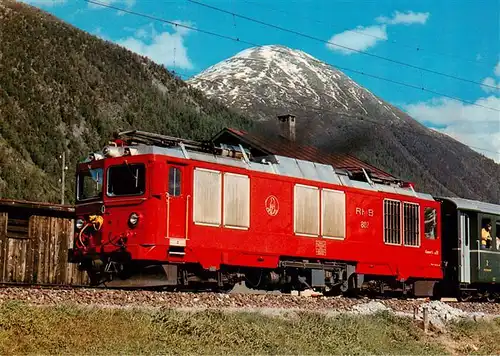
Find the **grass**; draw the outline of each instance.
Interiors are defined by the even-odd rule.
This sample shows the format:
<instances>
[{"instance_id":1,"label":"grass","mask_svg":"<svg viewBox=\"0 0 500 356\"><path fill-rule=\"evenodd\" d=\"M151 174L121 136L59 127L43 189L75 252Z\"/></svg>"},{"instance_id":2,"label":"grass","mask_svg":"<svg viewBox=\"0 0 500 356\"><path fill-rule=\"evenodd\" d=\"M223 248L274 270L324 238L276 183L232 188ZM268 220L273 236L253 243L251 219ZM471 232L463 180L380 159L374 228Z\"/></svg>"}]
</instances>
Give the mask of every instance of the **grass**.
<instances>
[{"instance_id":1,"label":"grass","mask_svg":"<svg viewBox=\"0 0 500 356\"><path fill-rule=\"evenodd\" d=\"M455 350L461 354L472 354L495 355L500 355L500 318L496 318L491 322L475 322L471 320L462 321L452 324L450 330L451 340L455 345Z\"/></svg>"},{"instance_id":2,"label":"grass","mask_svg":"<svg viewBox=\"0 0 500 356\"><path fill-rule=\"evenodd\" d=\"M312 313L295 313L284 317L268 316L258 313L232 313L216 311L183 312L185 311L84 307L62 305L54 307L37 307L18 302L0 304L0 354L199 354L349 354L353 355L368 354L401 354L488 353L498 353L498 337L500 333L500 322L462 323L454 324L447 335L438 337L426 335L410 320L383 313L370 316L352 316L342 315L333 317ZM477 341L481 335L488 339L482 345Z\"/></svg>"}]
</instances>

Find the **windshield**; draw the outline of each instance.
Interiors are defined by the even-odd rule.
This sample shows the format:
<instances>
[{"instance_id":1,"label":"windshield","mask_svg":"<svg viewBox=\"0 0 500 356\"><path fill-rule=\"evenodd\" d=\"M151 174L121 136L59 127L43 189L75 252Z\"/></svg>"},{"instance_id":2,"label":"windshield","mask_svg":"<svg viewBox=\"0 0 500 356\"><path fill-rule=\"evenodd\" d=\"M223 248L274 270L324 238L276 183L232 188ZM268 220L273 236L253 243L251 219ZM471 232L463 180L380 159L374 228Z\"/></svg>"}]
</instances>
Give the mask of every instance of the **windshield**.
<instances>
[{"instance_id":1,"label":"windshield","mask_svg":"<svg viewBox=\"0 0 500 356\"><path fill-rule=\"evenodd\" d=\"M145 191L145 166L142 164L126 164L110 167L108 171L107 192L108 196L140 195L142 195Z\"/></svg>"},{"instance_id":2,"label":"windshield","mask_svg":"<svg viewBox=\"0 0 500 356\"><path fill-rule=\"evenodd\" d=\"M91 199L101 197L102 193L103 175L103 171L101 168L97 168L86 171L80 172L78 176L78 183L77 198L79 201Z\"/></svg>"}]
</instances>

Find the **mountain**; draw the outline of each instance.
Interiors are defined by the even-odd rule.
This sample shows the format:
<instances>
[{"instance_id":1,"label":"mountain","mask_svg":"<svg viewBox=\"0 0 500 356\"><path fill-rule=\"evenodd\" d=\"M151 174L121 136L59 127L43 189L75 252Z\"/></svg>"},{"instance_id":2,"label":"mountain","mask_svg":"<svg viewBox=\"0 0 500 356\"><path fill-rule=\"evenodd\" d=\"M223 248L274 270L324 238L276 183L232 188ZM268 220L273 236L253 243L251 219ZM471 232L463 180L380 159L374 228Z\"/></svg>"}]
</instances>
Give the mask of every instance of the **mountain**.
<instances>
[{"instance_id":1,"label":"mountain","mask_svg":"<svg viewBox=\"0 0 500 356\"><path fill-rule=\"evenodd\" d=\"M0 198L9 198L56 202L60 200L61 153L66 152L67 175L66 202L74 200L74 173L77 162L91 151L102 147L109 139L113 131L133 128L195 139L208 138L224 127L229 126L247 129L252 127L252 122L241 115L231 111L216 101L207 99L200 91L189 86L162 67L117 45L99 39L69 25L43 11L27 5L8 0L0 0Z\"/></svg>"},{"instance_id":2,"label":"mountain","mask_svg":"<svg viewBox=\"0 0 500 356\"><path fill-rule=\"evenodd\" d=\"M340 71L301 51L281 46L271 45L248 49L207 69L187 82L206 94L268 126L268 133L276 130L275 115L288 113L296 115L297 141L316 146L328 151L341 151L349 153L396 176L414 182L419 190L441 195L456 195L471 199L477 199L500 204L500 165L446 135L428 129L402 111L374 95Z\"/></svg>"},{"instance_id":3,"label":"mountain","mask_svg":"<svg viewBox=\"0 0 500 356\"><path fill-rule=\"evenodd\" d=\"M225 126L249 130L264 127L272 140L276 127L274 119L276 114L291 113L297 115L297 140L312 144L326 150L348 152L395 175L415 182L420 190L500 203L500 166L449 137L427 129L401 111L373 95L340 72L302 52L278 46L269 46L250 49L206 70L187 84L162 67L119 46L92 36L39 9L10 0L0 0L0 198L9 198L56 202L60 199L61 152L66 152L68 170L65 200L72 202L74 194L73 176L76 163L90 151L102 147L115 130L134 128L196 139L208 138Z\"/></svg>"}]
</instances>

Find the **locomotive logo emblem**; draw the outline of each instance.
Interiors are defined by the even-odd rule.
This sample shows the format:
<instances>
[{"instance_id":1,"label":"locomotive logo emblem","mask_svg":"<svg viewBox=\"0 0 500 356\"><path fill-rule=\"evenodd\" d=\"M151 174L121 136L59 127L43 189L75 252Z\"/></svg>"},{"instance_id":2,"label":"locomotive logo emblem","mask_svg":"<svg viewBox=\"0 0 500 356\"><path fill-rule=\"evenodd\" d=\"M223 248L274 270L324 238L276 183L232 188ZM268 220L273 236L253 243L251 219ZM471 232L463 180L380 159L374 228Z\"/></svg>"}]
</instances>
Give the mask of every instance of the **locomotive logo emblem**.
<instances>
[{"instance_id":1,"label":"locomotive logo emblem","mask_svg":"<svg viewBox=\"0 0 500 356\"><path fill-rule=\"evenodd\" d=\"M277 197L273 195L271 195L267 197L265 201L265 208L267 213L271 216L275 216L278 214L279 210L279 203Z\"/></svg>"}]
</instances>

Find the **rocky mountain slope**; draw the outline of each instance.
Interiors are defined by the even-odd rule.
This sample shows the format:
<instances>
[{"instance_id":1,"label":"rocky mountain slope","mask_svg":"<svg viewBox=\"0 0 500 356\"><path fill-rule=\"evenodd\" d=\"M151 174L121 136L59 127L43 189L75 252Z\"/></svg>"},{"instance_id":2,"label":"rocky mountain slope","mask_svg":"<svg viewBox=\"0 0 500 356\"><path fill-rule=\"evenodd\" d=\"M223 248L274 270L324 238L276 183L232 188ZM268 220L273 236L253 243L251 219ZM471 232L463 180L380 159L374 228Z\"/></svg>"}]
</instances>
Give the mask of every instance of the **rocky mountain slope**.
<instances>
[{"instance_id":1,"label":"rocky mountain slope","mask_svg":"<svg viewBox=\"0 0 500 356\"><path fill-rule=\"evenodd\" d=\"M291 113L297 115L297 141L317 146L326 150L348 152L399 177L415 182L418 189L436 194L451 195L500 203L500 165L447 136L425 127L400 110L372 94L341 72L303 52L280 46L263 46L245 50L234 56L207 69L187 82L202 90L205 94L266 124L269 131L276 130L275 114Z\"/></svg>"},{"instance_id":2,"label":"rocky mountain slope","mask_svg":"<svg viewBox=\"0 0 500 356\"><path fill-rule=\"evenodd\" d=\"M73 172L77 162L91 150L101 147L110 137L113 130L134 128L196 139L207 138L227 125L247 129L252 126L252 121L230 111L216 101L207 99L200 91L188 86L181 80L173 76L164 68L119 46L101 40L75 28L36 8L9 0L0 0L0 198L13 198L57 202L60 196L61 161L59 157L64 150L67 155L67 178L66 201L72 201L74 188Z\"/></svg>"}]
</instances>

